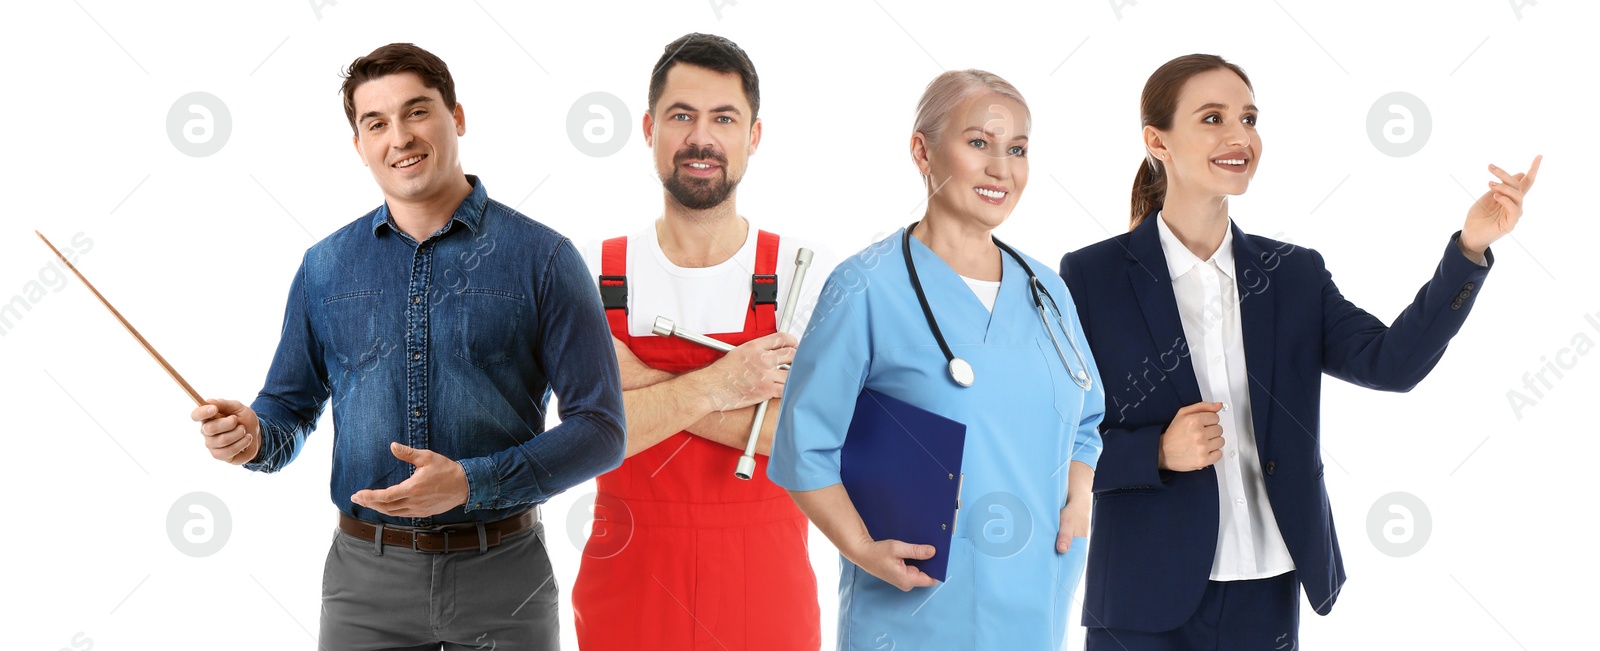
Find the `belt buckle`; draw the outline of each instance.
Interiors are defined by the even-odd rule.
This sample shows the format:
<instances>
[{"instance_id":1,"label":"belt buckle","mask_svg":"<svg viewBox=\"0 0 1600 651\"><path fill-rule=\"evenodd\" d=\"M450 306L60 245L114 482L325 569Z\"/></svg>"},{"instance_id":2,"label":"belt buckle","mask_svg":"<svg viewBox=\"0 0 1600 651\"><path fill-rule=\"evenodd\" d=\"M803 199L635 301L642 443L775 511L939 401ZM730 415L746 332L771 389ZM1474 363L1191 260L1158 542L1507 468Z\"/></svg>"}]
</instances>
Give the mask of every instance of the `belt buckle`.
<instances>
[{"instance_id":1,"label":"belt buckle","mask_svg":"<svg viewBox=\"0 0 1600 651\"><path fill-rule=\"evenodd\" d=\"M449 532L444 530L420 530L413 531L411 548L413 552L432 554L441 554L450 552L448 538ZM420 549L419 545L420 535L429 534L442 536L444 540L444 549L436 551Z\"/></svg>"}]
</instances>

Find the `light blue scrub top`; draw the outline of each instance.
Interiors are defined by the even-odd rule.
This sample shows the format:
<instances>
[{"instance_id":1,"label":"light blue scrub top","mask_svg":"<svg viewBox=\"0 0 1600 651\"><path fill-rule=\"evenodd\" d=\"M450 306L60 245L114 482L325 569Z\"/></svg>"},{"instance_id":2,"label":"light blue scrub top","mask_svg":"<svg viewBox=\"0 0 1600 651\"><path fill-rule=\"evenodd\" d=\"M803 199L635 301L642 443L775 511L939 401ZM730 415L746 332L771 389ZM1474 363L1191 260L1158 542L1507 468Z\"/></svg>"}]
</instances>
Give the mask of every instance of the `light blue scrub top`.
<instances>
[{"instance_id":1,"label":"light blue scrub top","mask_svg":"<svg viewBox=\"0 0 1600 651\"><path fill-rule=\"evenodd\" d=\"M1104 392L1068 290L1051 268L1024 256L1059 305L1070 334L1061 332L1052 312L1048 317L1072 370L1065 368L1041 323L1029 293L1026 272L1004 253L1002 282L992 315L949 265L914 237L911 241L913 259L933 313L954 354L972 364L976 380L970 388L955 384L915 296L901 255L902 229L841 263L828 278L789 373L768 470L770 479L789 490L807 491L840 483L840 455L859 391L868 387L966 424L961 507L952 541L946 583L904 593L841 557L839 649L1063 649L1069 613L1084 565L1088 540L1075 537L1067 555L1055 552L1071 460L1095 466L1102 447L1097 427L1104 416ZM1067 336L1083 351L1094 386L1087 392L1069 374L1080 370Z\"/></svg>"}]
</instances>

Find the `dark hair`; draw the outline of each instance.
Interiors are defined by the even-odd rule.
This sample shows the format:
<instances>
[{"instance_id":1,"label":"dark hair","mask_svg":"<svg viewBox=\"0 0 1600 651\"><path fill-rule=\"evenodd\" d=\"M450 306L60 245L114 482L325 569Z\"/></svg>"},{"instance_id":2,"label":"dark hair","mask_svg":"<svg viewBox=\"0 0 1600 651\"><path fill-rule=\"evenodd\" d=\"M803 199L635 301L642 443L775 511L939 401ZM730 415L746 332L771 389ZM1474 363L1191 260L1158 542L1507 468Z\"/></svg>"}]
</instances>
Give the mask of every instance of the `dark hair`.
<instances>
[{"instance_id":1,"label":"dark hair","mask_svg":"<svg viewBox=\"0 0 1600 651\"><path fill-rule=\"evenodd\" d=\"M344 81L341 87L344 110L354 134L357 122L354 94L359 86L368 81L390 75L402 73L413 73L419 77L426 88L439 90L447 111L453 111L456 105L454 83L447 66L439 57L410 43L393 43L379 47L367 55L354 60L342 75Z\"/></svg>"},{"instance_id":2,"label":"dark hair","mask_svg":"<svg viewBox=\"0 0 1600 651\"><path fill-rule=\"evenodd\" d=\"M736 73L740 76L744 92L751 109L751 121L757 117L760 103L759 80L754 66L745 51L729 39L720 36L697 33L689 33L666 45L652 72L648 96L649 111L653 113L664 89L668 72L673 65L680 63L692 65L721 73Z\"/></svg>"},{"instance_id":3,"label":"dark hair","mask_svg":"<svg viewBox=\"0 0 1600 651\"><path fill-rule=\"evenodd\" d=\"M1159 67L1148 79L1143 89L1140 102L1141 126L1167 130L1171 129L1177 107L1178 97L1185 83L1196 75L1218 69L1227 69L1237 74L1247 87L1253 90L1248 77L1240 67L1216 55L1202 54L1190 54L1173 59ZM1140 164L1132 189L1130 230L1138 226L1147 215L1161 208L1164 202L1166 187L1164 164L1146 154L1146 161Z\"/></svg>"}]
</instances>

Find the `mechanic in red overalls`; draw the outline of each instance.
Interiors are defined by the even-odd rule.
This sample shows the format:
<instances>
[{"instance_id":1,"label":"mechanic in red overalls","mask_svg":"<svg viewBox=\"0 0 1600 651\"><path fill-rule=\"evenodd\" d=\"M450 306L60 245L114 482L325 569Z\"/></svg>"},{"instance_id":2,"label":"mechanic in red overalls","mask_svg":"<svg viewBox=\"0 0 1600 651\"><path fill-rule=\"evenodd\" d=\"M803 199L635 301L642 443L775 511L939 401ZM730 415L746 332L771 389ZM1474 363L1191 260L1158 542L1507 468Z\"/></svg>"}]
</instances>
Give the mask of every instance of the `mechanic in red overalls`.
<instances>
[{"instance_id":1,"label":"mechanic in red overalls","mask_svg":"<svg viewBox=\"0 0 1600 651\"><path fill-rule=\"evenodd\" d=\"M721 37L692 33L667 45L652 77L643 131L664 187L664 215L638 234L606 240L586 255L597 278L618 353L626 407L627 457L620 468L598 477L595 518L572 595L579 646L586 651L632 649L818 650L821 642L817 585L807 550L808 522L786 493L765 476L778 408L770 404L760 435L756 471L748 482L734 477L759 402L780 398L787 371L776 368L791 361L798 341L794 334L777 332L777 318L793 278L795 253L802 245L816 254L805 278L791 329L801 330L835 259L815 244L758 230L736 212L735 190L760 139L758 76L743 49ZM727 355L685 340L650 334L656 316L668 317L681 327L738 346Z\"/></svg>"}]
</instances>

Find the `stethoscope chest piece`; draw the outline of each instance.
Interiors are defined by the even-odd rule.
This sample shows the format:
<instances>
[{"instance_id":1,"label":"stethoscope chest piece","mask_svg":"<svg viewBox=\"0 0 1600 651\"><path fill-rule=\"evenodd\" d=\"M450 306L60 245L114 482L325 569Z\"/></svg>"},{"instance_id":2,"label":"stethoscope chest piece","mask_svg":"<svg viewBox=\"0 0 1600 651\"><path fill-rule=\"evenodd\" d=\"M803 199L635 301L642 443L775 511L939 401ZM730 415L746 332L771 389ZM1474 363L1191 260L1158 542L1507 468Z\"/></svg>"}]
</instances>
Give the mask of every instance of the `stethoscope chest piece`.
<instances>
[{"instance_id":1,"label":"stethoscope chest piece","mask_svg":"<svg viewBox=\"0 0 1600 651\"><path fill-rule=\"evenodd\" d=\"M959 357L953 357L948 364L949 375L959 385L963 387L968 387L972 386L975 380L975 372L971 365L966 361Z\"/></svg>"},{"instance_id":2,"label":"stethoscope chest piece","mask_svg":"<svg viewBox=\"0 0 1600 651\"><path fill-rule=\"evenodd\" d=\"M1076 384L1088 392L1094 383L1087 372L1087 361L1063 320L1059 307L1023 257L1012 248L991 236L993 243L1016 261L1028 277L1028 284L1043 327L1057 353L1062 365L1072 376ZM902 232L902 252L908 276L932 335L948 362L948 371L953 381L961 387L971 387L975 381L975 372L969 362L954 355L938 325L921 284L912 258L911 247L912 232L918 223L914 222ZM1081 370L1073 371L1049 323L1046 307L1047 303L1054 312L1057 325L1066 334L1078 360Z\"/></svg>"}]
</instances>

